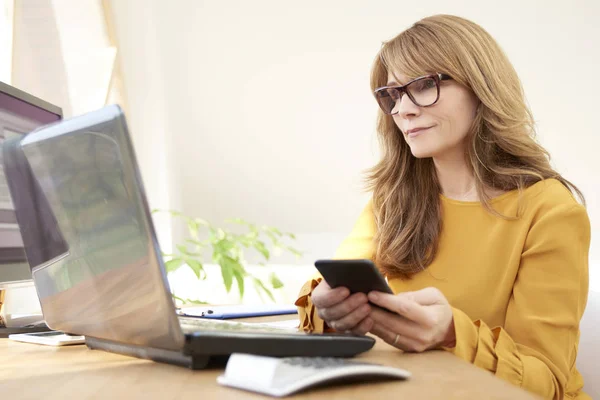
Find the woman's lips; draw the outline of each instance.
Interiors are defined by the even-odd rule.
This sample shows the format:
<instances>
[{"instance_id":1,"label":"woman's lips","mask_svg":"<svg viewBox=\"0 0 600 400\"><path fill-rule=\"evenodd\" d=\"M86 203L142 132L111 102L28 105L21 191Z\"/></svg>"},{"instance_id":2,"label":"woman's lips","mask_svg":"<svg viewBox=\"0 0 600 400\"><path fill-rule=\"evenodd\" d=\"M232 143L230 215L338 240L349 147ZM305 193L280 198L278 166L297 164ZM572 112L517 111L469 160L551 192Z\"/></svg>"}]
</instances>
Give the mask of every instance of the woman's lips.
<instances>
[{"instance_id":1,"label":"woman's lips","mask_svg":"<svg viewBox=\"0 0 600 400\"><path fill-rule=\"evenodd\" d=\"M424 128L417 128L411 129L407 131L407 136L408 138L412 138L418 136L422 134L431 128L432 127L426 127Z\"/></svg>"}]
</instances>

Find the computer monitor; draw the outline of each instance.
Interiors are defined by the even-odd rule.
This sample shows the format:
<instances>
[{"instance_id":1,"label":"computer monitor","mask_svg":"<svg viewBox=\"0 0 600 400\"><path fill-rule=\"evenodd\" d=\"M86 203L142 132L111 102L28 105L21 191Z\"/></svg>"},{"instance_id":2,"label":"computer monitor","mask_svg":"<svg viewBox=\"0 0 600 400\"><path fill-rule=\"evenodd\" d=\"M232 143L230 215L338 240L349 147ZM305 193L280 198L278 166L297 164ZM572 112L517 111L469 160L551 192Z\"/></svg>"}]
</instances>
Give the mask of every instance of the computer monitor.
<instances>
[{"instance_id":1,"label":"computer monitor","mask_svg":"<svg viewBox=\"0 0 600 400\"><path fill-rule=\"evenodd\" d=\"M14 206L4 174L4 163L2 157L4 141L13 137L27 133L39 127L62 119L62 112L61 108L31 95L0 81L0 289L32 280L31 271L25 255L23 242L14 210Z\"/></svg>"}]
</instances>

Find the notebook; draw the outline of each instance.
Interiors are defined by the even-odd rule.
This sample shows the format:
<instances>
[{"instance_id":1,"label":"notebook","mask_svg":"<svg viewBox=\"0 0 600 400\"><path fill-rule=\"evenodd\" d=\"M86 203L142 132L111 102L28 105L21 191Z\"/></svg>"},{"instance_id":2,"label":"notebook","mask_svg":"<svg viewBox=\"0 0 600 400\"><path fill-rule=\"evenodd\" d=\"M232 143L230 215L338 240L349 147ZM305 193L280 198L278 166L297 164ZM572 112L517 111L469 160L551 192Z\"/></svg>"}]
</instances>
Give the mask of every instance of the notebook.
<instances>
[{"instance_id":1,"label":"notebook","mask_svg":"<svg viewBox=\"0 0 600 400\"><path fill-rule=\"evenodd\" d=\"M264 316L292 314L297 314L297 307L294 305L278 304L260 304L256 305L240 305L218 306L210 306L188 307L177 310L179 315L191 317L199 317L213 319L226 319L243 318Z\"/></svg>"}]
</instances>

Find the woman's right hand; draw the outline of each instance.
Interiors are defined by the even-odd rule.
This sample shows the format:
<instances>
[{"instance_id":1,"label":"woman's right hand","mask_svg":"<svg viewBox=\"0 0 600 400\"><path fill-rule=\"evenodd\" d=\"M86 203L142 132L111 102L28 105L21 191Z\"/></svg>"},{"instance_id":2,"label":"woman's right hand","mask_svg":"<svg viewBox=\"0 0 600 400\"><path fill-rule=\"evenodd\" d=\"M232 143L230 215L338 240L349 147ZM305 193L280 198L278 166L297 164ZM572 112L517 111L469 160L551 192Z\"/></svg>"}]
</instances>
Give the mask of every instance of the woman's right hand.
<instances>
[{"instance_id":1,"label":"woman's right hand","mask_svg":"<svg viewBox=\"0 0 600 400\"><path fill-rule=\"evenodd\" d=\"M345 332L350 331L355 334L360 335L366 334L373 327L373 321L369 316L372 307L368 303L368 297L363 293L355 293L351 295L348 289L344 287L339 287L332 289L323 279L313 291L311 295L312 301L317 309L318 316L326 322L328 326L338 331Z\"/></svg>"}]
</instances>

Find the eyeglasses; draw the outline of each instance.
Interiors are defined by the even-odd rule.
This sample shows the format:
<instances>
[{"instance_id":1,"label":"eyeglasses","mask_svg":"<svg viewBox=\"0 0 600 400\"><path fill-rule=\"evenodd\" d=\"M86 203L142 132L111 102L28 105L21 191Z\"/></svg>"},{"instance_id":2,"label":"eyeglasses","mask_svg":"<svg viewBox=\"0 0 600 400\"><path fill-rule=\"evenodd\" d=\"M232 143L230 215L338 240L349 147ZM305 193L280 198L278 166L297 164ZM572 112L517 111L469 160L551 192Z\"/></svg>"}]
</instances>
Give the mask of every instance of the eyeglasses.
<instances>
[{"instance_id":1,"label":"eyeglasses","mask_svg":"<svg viewBox=\"0 0 600 400\"><path fill-rule=\"evenodd\" d=\"M440 81L452 79L449 75L438 73L417 78L401 86L386 86L378 88L373 92L379 105L385 114L394 115L398 113L398 111L393 112L396 105L401 99L405 92L415 105L422 107L426 107L431 106L438 101L440 92Z\"/></svg>"}]
</instances>

